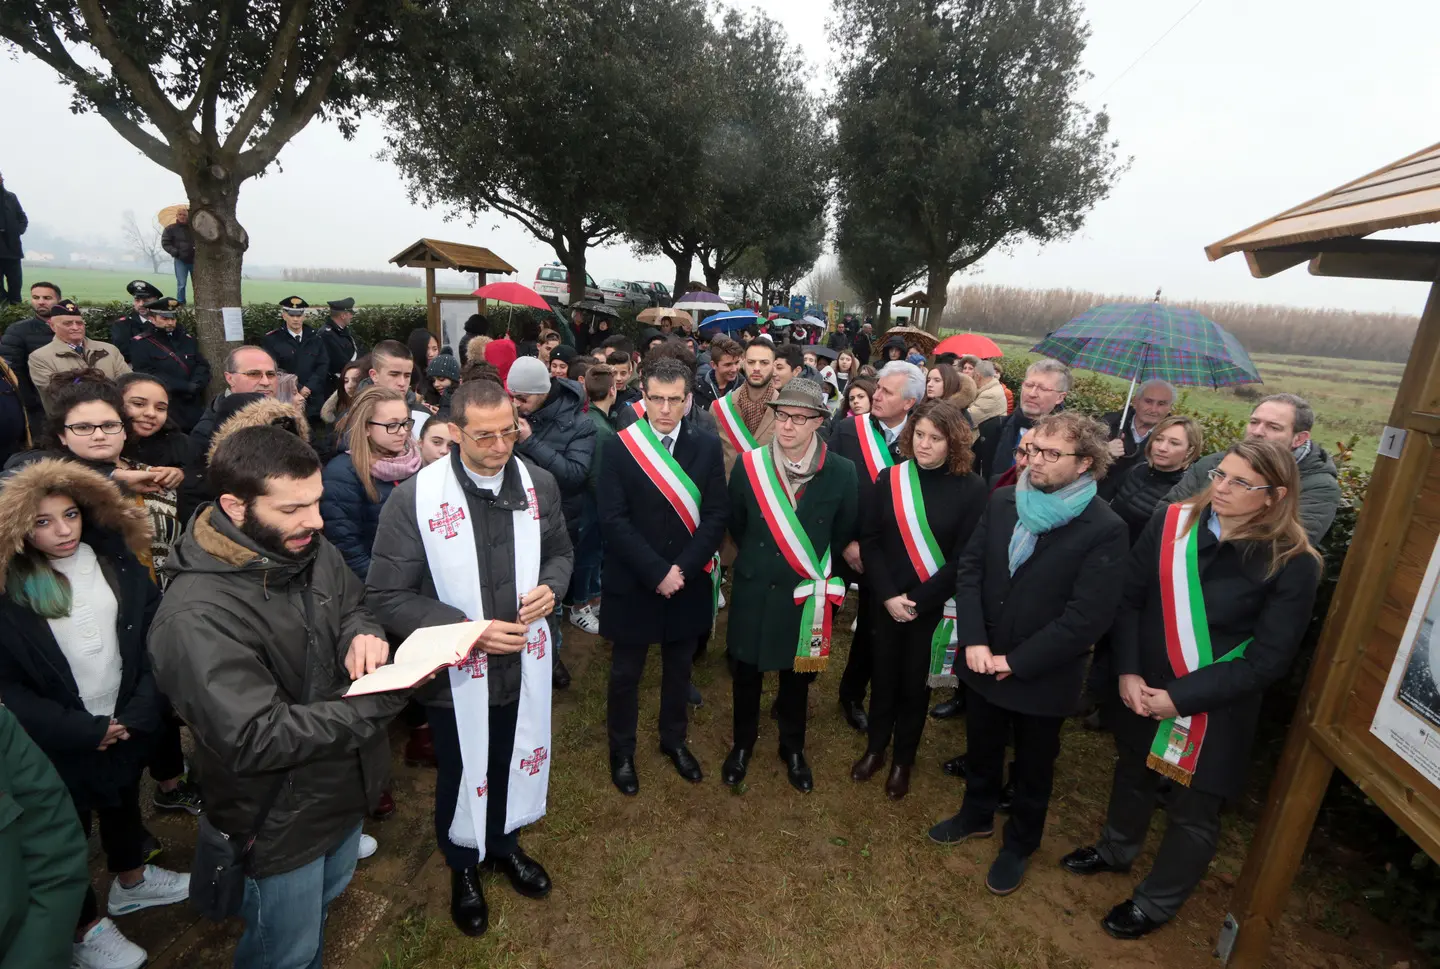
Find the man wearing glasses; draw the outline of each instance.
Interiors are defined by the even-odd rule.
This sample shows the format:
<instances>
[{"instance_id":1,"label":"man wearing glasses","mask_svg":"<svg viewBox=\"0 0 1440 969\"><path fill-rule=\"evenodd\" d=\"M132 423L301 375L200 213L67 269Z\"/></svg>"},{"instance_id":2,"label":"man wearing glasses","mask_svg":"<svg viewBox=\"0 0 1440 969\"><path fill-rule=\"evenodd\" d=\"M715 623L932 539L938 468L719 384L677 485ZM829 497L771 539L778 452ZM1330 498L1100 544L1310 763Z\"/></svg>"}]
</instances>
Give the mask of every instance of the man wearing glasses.
<instances>
[{"instance_id":1,"label":"man wearing glasses","mask_svg":"<svg viewBox=\"0 0 1440 969\"><path fill-rule=\"evenodd\" d=\"M1077 711L1092 644L1110 627L1119 606L1129 549L1128 527L1096 493L1111 462L1104 425L1080 414L1060 413L1036 421L1021 446L1029 462L1014 486L996 490L957 565L957 634L965 659L956 669L968 690L966 790L959 813L929 829L930 839L944 844L991 837L1000 800L1006 746L1013 736L1015 756L1011 771L1015 792L1001 848L986 877L986 887L994 894L1006 896L1020 887L1030 856L1039 846L1044 828L1064 719Z\"/></svg>"},{"instance_id":2,"label":"man wearing glasses","mask_svg":"<svg viewBox=\"0 0 1440 969\"><path fill-rule=\"evenodd\" d=\"M614 644L608 692L607 714L612 782L623 795L635 795L640 790L635 758L640 680L651 643L660 643L662 674L659 724L660 748L684 779L696 784L703 779L702 767L686 746L691 666L698 642L712 629L717 590L714 569L729 512L720 440L686 415L693 372L681 360L650 358L643 374L646 414L605 442L598 492L604 547L604 605L599 633Z\"/></svg>"},{"instance_id":3,"label":"man wearing glasses","mask_svg":"<svg viewBox=\"0 0 1440 969\"><path fill-rule=\"evenodd\" d=\"M259 347L243 345L230 352L225 361L223 374L227 389L212 399L189 433L189 458L185 467L185 479L180 492L177 514L182 524L188 522L190 516L203 502L214 498L204 480L212 440L218 425L220 405L231 395L257 393L267 397L275 397L279 374L276 363L269 353Z\"/></svg>"},{"instance_id":4,"label":"man wearing glasses","mask_svg":"<svg viewBox=\"0 0 1440 969\"><path fill-rule=\"evenodd\" d=\"M737 548L726 643L732 668L734 745L722 767L722 780L732 786L744 780L758 736L761 691L765 671L779 671L779 690L776 707L779 730L779 756L786 766L788 782L802 794L813 790L813 775L804 753L809 682L828 665L833 613L846 592L844 581L833 575L833 561L858 533L856 466L818 440L817 431L829 412L822 389L816 382L796 377L769 404L775 420L773 441L741 454L730 477L730 533Z\"/></svg>"},{"instance_id":5,"label":"man wearing glasses","mask_svg":"<svg viewBox=\"0 0 1440 969\"><path fill-rule=\"evenodd\" d=\"M516 831L543 816L551 761L550 715L553 651L545 621L567 588L574 562L561 509L561 492L552 474L514 452L522 421L509 394L493 381L477 380L463 383L454 395L449 433L459 446L397 487L382 509L367 579L366 604L397 642L422 627L482 619L489 621L469 658L417 692L431 727L437 763L435 821L437 840L452 875L451 919L465 935L480 936L488 929L488 911L479 874L479 862L506 874L512 886L525 897L544 898L552 886L546 870L520 848Z\"/></svg>"},{"instance_id":6,"label":"man wearing glasses","mask_svg":"<svg viewBox=\"0 0 1440 969\"><path fill-rule=\"evenodd\" d=\"M1019 396L1019 404L1009 416L991 418L977 427L977 442L974 450L981 475L993 485L996 478L1014 465L1014 450L1020 445L1036 422L1060 409L1071 386L1071 376L1068 367L1054 360L1042 358L1029 366Z\"/></svg>"},{"instance_id":7,"label":"man wearing glasses","mask_svg":"<svg viewBox=\"0 0 1440 969\"><path fill-rule=\"evenodd\" d=\"M115 346L102 341L87 340L85 332L85 321L77 305L72 300L64 299L55 303L47 319L53 335L51 342L29 353L28 364L30 377L47 413L53 410L55 392L68 382L62 379L64 374L86 369L98 370L113 381L130 372L131 368Z\"/></svg>"}]
</instances>

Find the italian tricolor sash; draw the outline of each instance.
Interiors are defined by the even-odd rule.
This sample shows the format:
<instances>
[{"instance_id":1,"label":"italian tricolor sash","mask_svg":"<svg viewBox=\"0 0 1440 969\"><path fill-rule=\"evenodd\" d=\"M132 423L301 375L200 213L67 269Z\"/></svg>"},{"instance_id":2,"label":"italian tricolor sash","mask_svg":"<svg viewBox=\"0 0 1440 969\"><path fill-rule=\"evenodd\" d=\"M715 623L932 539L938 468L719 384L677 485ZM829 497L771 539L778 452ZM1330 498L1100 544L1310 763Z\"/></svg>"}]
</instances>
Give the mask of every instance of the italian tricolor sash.
<instances>
[{"instance_id":1,"label":"italian tricolor sash","mask_svg":"<svg viewBox=\"0 0 1440 969\"><path fill-rule=\"evenodd\" d=\"M617 434L628 451L670 504L692 535L696 530L699 522L700 492L698 487L671 454L663 447L648 420L641 419Z\"/></svg>"},{"instance_id":2,"label":"italian tricolor sash","mask_svg":"<svg viewBox=\"0 0 1440 969\"><path fill-rule=\"evenodd\" d=\"M894 465L894 460L881 432L876 428L868 415L857 415L854 417L856 433L866 470L872 483L876 481L881 470Z\"/></svg>"},{"instance_id":3,"label":"italian tricolor sash","mask_svg":"<svg viewBox=\"0 0 1440 969\"><path fill-rule=\"evenodd\" d=\"M646 413L646 404L643 397L632 402L630 406L638 418L643 418Z\"/></svg>"},{"instance_id":4,"label":"italian tricolor sash","mask_svg":"<svg viewBox=\"0 0 1440 969\"><path fill-rule=\"evenodd\" d=\"M1160 580L1167 652L1171 668L1178 678L1218 662L1230 661L1241 657L1252 640L1248 639L1218 659L1213 654L1198 566L1199 522L1187 532L1184 528L1194 510L1189 504L1173 504L1167 509L1160 549ZM1166 719L1160 724L1147 759L1147 766L1188 787L1196 770L1207 728L1208 713Z\"/></svg>"},{"instance_id":5,"label":"italian tricolor sash","mask_svg":"<svg viewBox=\"0 0 1440 969\"><path fill-rule=\"evenodd\" d=\"M741 455L741 460L764 521L786 561L803 580L794 588L794 601L802 607L793 669L798 672L822 672L828 663L831 639L831 605L838 606L843 600L846 588L842 579L831 577L831 551L827 545L822 556L817 556L810 539L798 520L792 503L778 476L769 447L753 449Z\"/></svg>"},{"instance_id":6,"label":"italian tricolor sash","mask_svg":"<svg viewBox=\"0 0 1440 969\"><path fill-rule=\"evenodd\" d=\"M732 399L737 390L716 399L712 408L718 424L726 435L738 455L757 449L758 443L746 426L736 402Z\"/></svg>"},{"instance_id":7,"label":"italian tricolor sash","mask_svg":"<svg viewBox=\"0 0 1440 969\"><path fill-rule=\"evenodd\" d=\"M891 473L892 505L902 538L912 565L922 582L936 574L945 563L945 557L929 525L920 480L918 464L912 459L894 467ZM953 597L945 602L943 616L932 637L928 685L932 687L958 686L958 678L953 671L958 644L956 627L957 605Z\"/></svg>"}]
</instances>

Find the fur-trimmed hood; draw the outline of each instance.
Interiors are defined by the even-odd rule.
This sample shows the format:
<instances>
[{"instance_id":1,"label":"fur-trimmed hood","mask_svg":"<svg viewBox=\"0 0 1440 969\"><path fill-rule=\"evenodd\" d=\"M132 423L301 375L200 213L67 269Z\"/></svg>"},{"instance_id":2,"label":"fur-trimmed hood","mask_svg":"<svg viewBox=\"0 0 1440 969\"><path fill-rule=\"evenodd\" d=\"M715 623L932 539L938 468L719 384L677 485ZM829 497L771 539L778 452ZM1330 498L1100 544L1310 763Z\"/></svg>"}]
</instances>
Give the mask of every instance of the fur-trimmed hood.
<instances>
[{"instance_id":1,"label":"fur-trimmed hood","mask_svg":"<svg viewBox=\"0 0 1440 969\"><path fill-rule=\"evenodd\" d=\"M302 409L291 403L285 403L273 398L264 397L244 406L218 426L212 438L206 457L207 464L212 461L217 447L230 435L243 428L271 425L285 425L307 443L312 439L309 424Z\"/></svg>"},{"instance_id":2,"label":"fur-trimmed hood","mask_svg":"<svg viewBox=\"0 0 1440 969\"><path fill-rule=\"evenodd\" d=\"M75 461L47 458L29 464L0 480L0 588L4 587L10 561L23 550L26 537L37 514L39 504L48 493L59 492L70 496L83 511L83 528L97 527L116 533L139 559L146 561L150 555L152 527L147 511L132 499L125 497L111 480Z\"/></svg>"}]
</instances>

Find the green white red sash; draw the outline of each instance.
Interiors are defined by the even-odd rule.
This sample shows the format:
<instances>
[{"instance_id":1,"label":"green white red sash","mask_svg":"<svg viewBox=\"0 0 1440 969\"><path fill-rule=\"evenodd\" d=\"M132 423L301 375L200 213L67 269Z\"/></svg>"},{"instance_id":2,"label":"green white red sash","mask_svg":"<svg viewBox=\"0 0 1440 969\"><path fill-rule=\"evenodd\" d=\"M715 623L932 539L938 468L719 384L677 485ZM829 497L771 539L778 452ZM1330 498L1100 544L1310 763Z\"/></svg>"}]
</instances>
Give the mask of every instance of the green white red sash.
<instances>
[{"instance_id":1,"label":"green white red sash","mask_svg":"<svg viewBox=\"0 0 1440 969\"><path fill-rule=\"evenodd\" d=\"M868 415L856 415L854 419L857 438L866 470L872 483L876 481L881 470L894 465L894 459L881 431L877 428Z\"/></svg>"},{"instance_id":2,"label":"green white red sash","mask_svg":"<svg viewBox=\"0 0 1440 969\"><path fill-rule=\"evenodd\" d=\"M1186 524L1194 512L1192 505L1173 504L1167 509L1160 548L1160 583L1168 658L1175 676L1182 677L1217 662L1229 661L1242 657L1251 640L1246 640L1221 657L1214 657L1198 566L1199 522L1187 531ZM1168 718L1160 723L1147 760L1147 766L1188 787L1196 770L1208 724L1208 713Z\"/></svg>"},{"instance_id":3,"label":"green white red sash","mask_svg":"<svg viewBox=\"0 0 1440 969\"><path fill-rule=\"evenodd\" d=\"M718 424L729 440L737 454L743 454L752 451L759 446L758 442L748 429L739 410L737 403L732 399L739 389L717 399L712 409Z\"/></svg>"},{"instance_id":4,"label":"green white red sash","mask_svg":"<svg viewBox=\"0 0 1440 969\"><path fill-rule=\"evenodd\" d=\"M646 404L643 397L632 402L630 406L638 418L643 418L646 413Z\"/></svg>"},{"instance_id":5,"label":"green white red sash","mask_svg":"<svg viewBox=\"0 0 1440 969\"><path fill-rule=\"evenodd\" d=\"M640 467L665 497L692 535L698 527L701 494L698 487L671 454L665 449L648 421L642 418L618 433L621 442L635 459Z\"/></svg>"},{"instance_id":6,"label":"green white red sash","mask_svg":"<svg viewBox=\"0 0 1440 969\"><path fill-rule=\"evenodd\" d=\"M794 601L802 607L793 669L798 672L822 672L828 663L831 640L831 605L838 606L843 600L846 589L844 581L831 575L831 550L827 545L822 556L817 556L810 539L798 520L793 503L779 479L769 447L754 449L739 455L764 520L786 561L803 580L794 588Z\"/></svg>"},{"instance_id":7,"label":"green white red sash","mask_svg":"<svg viewBox=\"0 0 1440 969\"><path fill-rule=\"evenodd\" d=\"M893 467L891 474L892 505L902 539L913 567L922 582L934 576L945 563L945 557L929 525L920 481L918 464L912 459ZM932 687L959 686L954 666L958 646L956 622L957 606L953 597L946 601L943 615L932 636L931 657L928 685Z\"/></svg>"}]
</instances>

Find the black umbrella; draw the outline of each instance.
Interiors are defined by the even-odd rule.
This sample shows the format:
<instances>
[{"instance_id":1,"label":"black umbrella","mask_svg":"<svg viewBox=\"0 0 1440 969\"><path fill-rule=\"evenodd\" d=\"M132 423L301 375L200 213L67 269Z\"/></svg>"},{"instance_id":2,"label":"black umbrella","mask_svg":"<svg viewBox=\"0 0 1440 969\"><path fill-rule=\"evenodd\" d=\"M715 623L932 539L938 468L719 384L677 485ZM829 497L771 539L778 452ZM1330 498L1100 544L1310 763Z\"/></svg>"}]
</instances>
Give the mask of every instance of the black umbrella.
<instances>
[{"instance_id":1,"label":"black umbrella","mask_svg":"<svg viewBox=\"0 0 1440 969\"><path fill-rule=\"evenodd\" d=\"M603 303L599 303L591 301L583 301L573 304L572 309L577 309L609 317L618 319L620 314L614 308Z\"/></svg>"}]
</instances>

